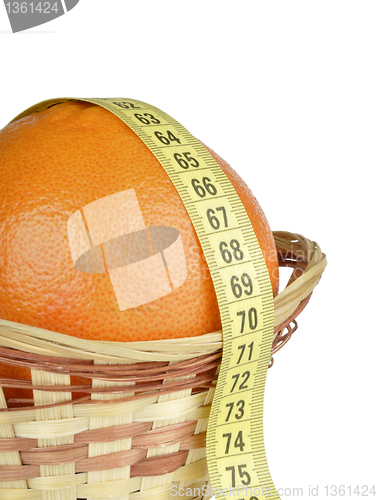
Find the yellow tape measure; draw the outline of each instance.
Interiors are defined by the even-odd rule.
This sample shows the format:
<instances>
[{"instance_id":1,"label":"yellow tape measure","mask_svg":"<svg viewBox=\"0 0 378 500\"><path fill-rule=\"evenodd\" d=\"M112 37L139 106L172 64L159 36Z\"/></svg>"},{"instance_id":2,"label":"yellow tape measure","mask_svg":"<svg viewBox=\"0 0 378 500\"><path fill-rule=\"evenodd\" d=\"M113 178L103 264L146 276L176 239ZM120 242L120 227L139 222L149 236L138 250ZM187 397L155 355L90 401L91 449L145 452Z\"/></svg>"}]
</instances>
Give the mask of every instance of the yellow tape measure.
<instances>
[{"instance_id":1,"label":"yellow tape measure","mask_svg":"<svg viewBox=\"0 0 378 500\"><path fill-rule=\"evenodd\" d=\"M204 146L173 118L157 108L137 100L118 98L96 99L76 99L64 98L44 101L28 109L12 121L68 100L86 101L103 107L116 115L136 133L160 162L177 190L191 219L201 244L211 275L218 300L223 332L223 354L219 376L211 409L206 442L207 461L211 483L217 499L225 499L235 494L241 499L249 500L280 499L271 479L266 459L263 437L263 403L265 382L273 338L274 312L272 288L265 262L257 239L245 209L229 179Z\"/></svg>"}]
</instances>

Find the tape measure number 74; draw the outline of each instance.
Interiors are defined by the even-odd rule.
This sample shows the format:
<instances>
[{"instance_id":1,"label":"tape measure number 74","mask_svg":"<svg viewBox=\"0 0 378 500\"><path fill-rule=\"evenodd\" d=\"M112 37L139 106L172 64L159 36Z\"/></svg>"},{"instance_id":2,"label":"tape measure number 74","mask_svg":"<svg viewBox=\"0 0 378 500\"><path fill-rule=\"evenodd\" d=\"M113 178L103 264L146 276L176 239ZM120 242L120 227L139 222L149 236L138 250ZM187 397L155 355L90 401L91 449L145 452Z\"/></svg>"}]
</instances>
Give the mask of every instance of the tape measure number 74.
<instances>
[{"instance_id":1,"label":"tape measure number 74","mask_svg":"<svg viewBox=\"0 0 378 500\"><path fill-rule=\"evenodd\" d=\"M266 459L263 437L263 403L265 383L272 345L274 322L274 309L271 283L263 256L253 228L243 205L230 181L205 147L174 119L157 108L137 100L118 98L108 99L78 99L104 107L125 122L142 140L162 165L181 197L199 238L211 275L218 300L223 332L223 356L208 425L206 447L207 461L212 488L217 499L225 499L235 495L244 500L275 500L279 497L271 479ZM70 98L47 100L27 110L16 118L41 110Z\"/></svg>"}]
</instances>

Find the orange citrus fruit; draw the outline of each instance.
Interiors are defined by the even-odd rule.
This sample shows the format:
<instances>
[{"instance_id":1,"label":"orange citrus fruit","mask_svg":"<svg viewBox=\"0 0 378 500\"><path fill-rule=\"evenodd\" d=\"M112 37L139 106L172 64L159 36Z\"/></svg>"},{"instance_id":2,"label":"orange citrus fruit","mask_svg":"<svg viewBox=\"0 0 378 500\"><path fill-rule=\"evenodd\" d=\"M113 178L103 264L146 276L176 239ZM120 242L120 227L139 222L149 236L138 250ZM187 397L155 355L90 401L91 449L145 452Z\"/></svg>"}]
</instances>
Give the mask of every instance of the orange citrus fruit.
<instances>
[{"instance_id":1,"label":"orange citrus fruit","mask_svg":"<svg viewBox=\"0 0 378 500\"><path fill-rule=\"evenodd\" d=\"M161 165L137 135L117 117L101 107L83 102L72 101L60 104L18 120L0 131L0 302L0 318L87 339L114 341L128 341L162 339L196 336L220 330L221 324L218 305L212 281L198 238L180 197ZM85 272L75 267L73 257L74 251L68 235L68 221L73 214L80 219L88 204L133 189L145 226L164 226L176 228L181 238L186 264L186 279L169 293L141 305L121 310L108 272ZM273 236L263 211L247 185L225 161L209 149L212 155L229 178L245 206L264 255L275 296L278 290L278 266ZM21 377L23 369L1 365L0 376ZM110 218L103 220L111 225Z\"/></svg>"}]
</instances>

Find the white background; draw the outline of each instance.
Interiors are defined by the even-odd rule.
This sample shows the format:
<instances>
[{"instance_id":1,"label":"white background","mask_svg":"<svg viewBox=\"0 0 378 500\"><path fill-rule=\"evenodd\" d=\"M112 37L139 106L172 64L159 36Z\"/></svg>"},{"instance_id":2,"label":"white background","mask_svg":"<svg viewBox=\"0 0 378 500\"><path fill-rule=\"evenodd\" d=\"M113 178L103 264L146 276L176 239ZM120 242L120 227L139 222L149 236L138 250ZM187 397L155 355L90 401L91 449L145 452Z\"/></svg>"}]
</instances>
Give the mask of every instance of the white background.
<instances>
[{"instance_id":1,"label":"white background","mask_svg":"<svg viewBox=\"0 0 378 500\"><path fill-rule=\"evenodd\" d=\"M330 262L307 308L299 318L299 329L286 347L276 355L274 368L268 371L264 416L264 433L269 466L276 488L303 488L305 498L309 498L308 486L319 486L318 498L326 498L326 485L374 485L377 480L377 241L376 218L378 91L378 5L371 1L225 1L83 0L64 17L24 33L11 34L4 7L0 5L1 101L1 127L26 108L43 99L66 96L106 97L119 96L136 98L158 106L183 123L195 135L223 156L248 183L267 214L272 229L298 232L318 242Z\"/></svg>"}]
</instances>

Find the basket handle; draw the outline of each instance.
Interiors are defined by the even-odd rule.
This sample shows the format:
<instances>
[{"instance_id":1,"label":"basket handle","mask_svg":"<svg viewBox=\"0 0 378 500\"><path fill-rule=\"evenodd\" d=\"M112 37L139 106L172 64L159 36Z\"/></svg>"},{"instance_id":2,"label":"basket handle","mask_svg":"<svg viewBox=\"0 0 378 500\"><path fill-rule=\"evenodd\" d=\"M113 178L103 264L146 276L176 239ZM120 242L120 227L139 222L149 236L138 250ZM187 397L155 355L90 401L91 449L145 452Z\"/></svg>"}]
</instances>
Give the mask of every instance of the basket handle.
<instances>
[{"instance_id":1,"label":"basket handle","mask_svg":"<svg viewBox=\"0 0 378 500\"><path fill-rule=\"evenodd\" d=\"M272 347L272 355L269 367L273 365L273 355L287 343L298 326L295 318L301 313L308 303L312 293L315 287L318 283L327 264L326 256L315 241L312 241L299 234L281 231L273 231L277 252L278 261L280 267L291 267L293 271L284 290L274 298L275 320L274 336Z\"/></svg>"}]
</instances>

